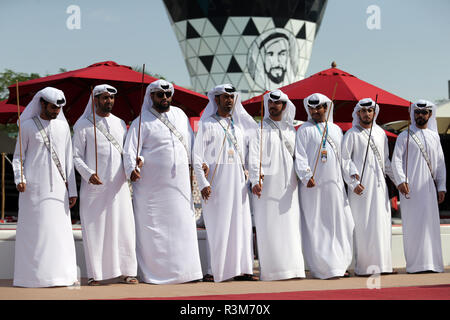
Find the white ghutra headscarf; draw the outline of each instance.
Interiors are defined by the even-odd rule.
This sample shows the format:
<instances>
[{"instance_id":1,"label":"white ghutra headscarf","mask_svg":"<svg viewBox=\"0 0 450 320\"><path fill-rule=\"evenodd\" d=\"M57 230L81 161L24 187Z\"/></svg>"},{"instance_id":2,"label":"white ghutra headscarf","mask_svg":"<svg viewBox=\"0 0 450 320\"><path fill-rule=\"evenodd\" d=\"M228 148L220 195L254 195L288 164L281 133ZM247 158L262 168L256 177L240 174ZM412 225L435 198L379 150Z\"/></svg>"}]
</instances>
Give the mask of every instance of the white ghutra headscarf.
<instances>
[{"instance_id":1,"label":"white ghutra headscarf","mask_svg":"<svg viewBox=\"0 0 450 320\"><path fill-rule=\"evenodd\" d=\"M40 101L41 97L46 101L57 106L61 108L66 105L66 100L63 91L52 87L47 87L37 92L31 101L26 107L22 113L20 117L21 123L36 116L40 115L42 109ZM58 114L57 119L67 122L62 109Z\"/></svg>"},{"instance_id":2,"label":"white ghutra headscarf","mask_svg":"<svg viewBox=\"0 0 450 320\"><path fill-rule=\"evenodd\" d=\"M158 80L151 83L147 86L143 103L142 107L142 111L143 113L148 112L150 112L150 110L153 106L153 102L151 98L151 93L159 91L170 92L174 95L174 86L170 83L164 80Z\"/></svg>"},{"instance_id":3,"label":"white ghutra headscarf","mask_svg":"<svg viewBox=\"0 0 450 320\"><path fill-rule=\"evenodd\" d=\"M94 97L106 92L112 95L118 94L117 93L117 89L107 84L101 84L103 85L98 85L93 89L93 93ZM92 113L92 97L93 96L89 95L89 99L85 109L83 113L76 122L74 126L74 127L78 126L80 121L83 119L88 118Z\"/></svg>"},{"instance_id":4,"label":"white ghutra headscarf","mask_svg":"<svg viewBox=\"0 0 450 320\"><path fill-rule=\"evenodd\" d=\"M414 110L418 109L421 110L427 110L432 112L432 114L428 121L428 123L427 128L438 133L438 131L436 117L437 108L435 104L434 104L429 101L422 99L411 105L410 119L411 117L411 125L417 128L415 121L414 112Z\"/></svg>"},{"instance_id":5,"label":"white ghutra headscarf","mask_svg":"<svg viewBox=\"0 0 450 320\"><path fill-rule=\"evenodd\" d=\"M264 95L264 119L269 118L270 115L268 105L269 99L275 102L277 101L281 101L286 103L286 108L283 112L281 121L289 126L293 126L296 110L295 106L288 97L287 95L280 90L274 90Z\"/></svg>"},{"instance_id":6,"label":"white ghutra headscarf","mask_svg":"<svg viewBox=\"0 0 450 320\"><path fill-rule=\"evenodd\" d=\"M378 104L375 104L375 100L374 102L371 98L364 98L359 101L355 107L352 114L353 122L352 120L352 125L353 127L360 124L360 120L357 113L359 111L362 109L366 109L373 108L375 113L375 115L373 121L373 126L376 126L376 120L379 114L380 109Z\"/></svg>"},{"instance_id":7,"label":"white ghutra headscarf","mask_svg":"<svg viewBox=\"0 0 450 320\"><path fill-rule=\"evenodd\" d=\"M255 120L250 116L244 108L241 102L241 96L231 84L223 84L217 86L208 93L209 102L204 110L202 115L200 121L207 119L216 113L218 109L215 99L216 96L227 93L228 94L235 94L234 101L234 109L232 112L232 116L235 126L237 126L244 132L248 130L253 130L257 128L257 124Z\"/></svg>"},{"instance_id":8,"label":"white ghutra headscarf","mask_svg":"<svg viewBox=\"0 0 450 320\"><path fill-rule=\"evenodd\" d=\"M327 117L329 111L329 115L328 122L333 123L333 113L334 105L330 99L326 96L320 93L315 93L311 95L304 99L304 107L308 115L308 120L311 120L312 118L310 113L309 108L316 108L320 106L321 105L326 104L327 106Z\"/></svg>"}]
</instances>

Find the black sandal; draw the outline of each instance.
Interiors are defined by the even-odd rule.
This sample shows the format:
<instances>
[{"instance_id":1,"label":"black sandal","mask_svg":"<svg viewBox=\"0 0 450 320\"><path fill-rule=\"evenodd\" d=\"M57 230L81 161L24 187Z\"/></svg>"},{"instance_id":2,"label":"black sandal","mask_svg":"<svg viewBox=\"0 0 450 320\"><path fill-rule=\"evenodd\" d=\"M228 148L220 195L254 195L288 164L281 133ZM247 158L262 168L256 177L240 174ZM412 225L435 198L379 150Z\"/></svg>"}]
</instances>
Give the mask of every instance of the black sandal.
<instances>
[{"instance_id":1,"label":"black sandal","mask_svg":"<svg viewBox=\"0 0 450 320\"><path fill-rule=\"evenodd\" d=\"M213 275L209 274L205 274L203 277L202 281L205 282L214 282L214 278Z\"/></svg>"},{"instance_id":2,"label":"black sandal","mask_svg":"<svg viewBox=\"0 0 450 320\"><path fill-rule=\"evenodd\" d=\"M258 279L257 277L250 274L243 274L245 275L235 276L234 279L236 281L258 281Z\"/></svg>"}]
</instances>

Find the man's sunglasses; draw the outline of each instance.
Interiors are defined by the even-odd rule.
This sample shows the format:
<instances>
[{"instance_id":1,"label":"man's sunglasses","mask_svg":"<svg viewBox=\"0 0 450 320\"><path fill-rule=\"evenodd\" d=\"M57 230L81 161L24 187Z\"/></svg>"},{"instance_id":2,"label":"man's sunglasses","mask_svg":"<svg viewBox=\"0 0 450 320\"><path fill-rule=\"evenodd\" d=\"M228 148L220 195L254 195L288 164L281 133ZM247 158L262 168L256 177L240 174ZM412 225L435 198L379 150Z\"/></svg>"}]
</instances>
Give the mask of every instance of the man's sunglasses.
<instances>
[{"instance_id":1,"label":"man's sunglasses","mask_svg":"<svg viewBox=\"0 0 450 320\"><path fill-rule=\"evenodd\" d=\"M420 114L425 115L429 114L429 111L427 110L419 110L418 109L414 110L415 115L416 114Z\"/></svg>"},{"instance_id":2,"label":"man's sunglasses","mask_svg":"<svg viewBox=\"0 0 450 320\"><path fill-rule=\"evenodd\" d=\"M169 98L172 96L172 92L170 91L159 91L155 93L158 98L163 98L165 95L168 99Z\"/></svg>"}]
</instances>

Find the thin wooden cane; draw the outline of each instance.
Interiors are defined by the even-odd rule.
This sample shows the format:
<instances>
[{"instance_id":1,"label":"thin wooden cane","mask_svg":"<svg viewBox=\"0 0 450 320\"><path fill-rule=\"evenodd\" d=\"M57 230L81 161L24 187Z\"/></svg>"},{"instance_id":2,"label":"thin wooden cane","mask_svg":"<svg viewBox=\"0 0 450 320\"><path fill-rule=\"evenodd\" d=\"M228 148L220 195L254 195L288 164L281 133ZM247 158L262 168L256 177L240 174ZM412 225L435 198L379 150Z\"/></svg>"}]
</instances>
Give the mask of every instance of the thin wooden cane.
<instances>
[{"instance_id":1,"label":"thin wooden cane","mask_svg":"<svg viewBox=\"0 0 450 320\"><path fill-rule=\"evenodd\" d=\"M2 155L2 176L1 180L2 186L2 199L1 216L1 221L4 221L5 215L5 153L1 153Z\"/></svg>"},{"instance_id":2,"label":"thin wooden cane","mask_svg":"<svg viewBox=\"0 0 450 320\"><path fill-rule=\"evenodd\" d=\"M141 130L142 114L142 110L144 98L144 91L143 93L145 74L145 64L143 64L142 72L141 89L141 109L139 117L138 134L138 138L136 150L136 164L135 168L136 170L138 166L139 156L139 150L140 142Z\"/></svg>"},{"instance_id":3,"label":"thin wooden cane","mask_svg":"<svg viewBox=\"0 0 450 320\"><path fill-rule=\"evenodd\" d=\"M93 88L91 85L91 97L92 109L93 121L94 137L95 155L95 174L98 175L98 158L97 147L96 122L95 116L96 116L95 106L94 99Z\"/></svg>"},{"instance_id":4,"label":"thin wooden cane","mask_svg":"<svg viewBox=\"0 0 450 320\"><path fill-rule=\"evenodd\" d=\"M409 117L407 133L407 137L406 154L406 159L405 163L406 165L405 172L405 181L406 185L408 188L409 190L408 173L408 167L409 149L410 132L411 118L411 106L412 104L411 101L408 109L409 111ZM405 198L408 199L410 198L409 195L405 195Z\"/></svg>"},{"instance_id":5,"label":"thin wooden cane","mask_svg":"<svg viewBox=\"0 0 450 320\"><path fill-rule=\"evenodd\" d=\"M20 170L21 178L21 182L22 184L24 180L23 177L23 162L22 147L21 128L20 110L19 99L19 87L17 79L16 82L16 97L18 112L18 136L19 142L20 162Z\"/></svg>"},{"instance_id":6,"label":"thin wooden cane","mask_svg":"<svg viewBox=\"0 0 450 320\"><path fill-rule=\"evenodd\" d=\"M373 124L375 117L375 113L372 119L370 128L368 141L365 154L362 171L360 179L360 184L362 185L363 178L365 170L367 157L368 155L369 148L371 136L372 134ZM376 111L376 107L378 98L378 94L376 95L375 104L375 109Z\"/></svg>"},{"instance_id":7,"label":"thin wooden cane","mask_svg":"<svg viewBox=\"0 0 450 320\"><path fill-rule=\"evenodd\" d=\"M318 163L321 147L325 138L325 133L327 132L328 126L328 122L331 111L334 101L336 91L338 84L339 83L336 83L334 88L332 98L331 100L332 102L328 111L328 113L324 129L322 136L321 143L320 143L318 151L314 168L312 177L310 178L312 179L314 178L316 171Z\"/></svg>"}]
</instances>

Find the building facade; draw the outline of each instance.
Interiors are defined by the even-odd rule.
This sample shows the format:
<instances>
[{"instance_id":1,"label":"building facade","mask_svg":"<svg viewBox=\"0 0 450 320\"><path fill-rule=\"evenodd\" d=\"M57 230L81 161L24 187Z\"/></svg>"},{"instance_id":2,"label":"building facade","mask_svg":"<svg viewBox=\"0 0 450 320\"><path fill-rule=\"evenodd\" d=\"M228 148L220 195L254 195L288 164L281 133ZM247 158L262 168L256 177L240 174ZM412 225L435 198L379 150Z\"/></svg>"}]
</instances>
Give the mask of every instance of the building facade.
<instances>
[{"instance_id":1,"label":"building facade","mask_svg":"<svg viewBox=\"0 0 450 320\"><path fill-rule=\"evenodd\" d=\"M285 0L281 1L265 0L163 0L167 10L174 31L184 56L194 90L204 94L217 84L231 83L243 93L243 100L294 82L304 78L310 59L313 43L323 16L327 0Z\"/></svg>"}]
</instances>

